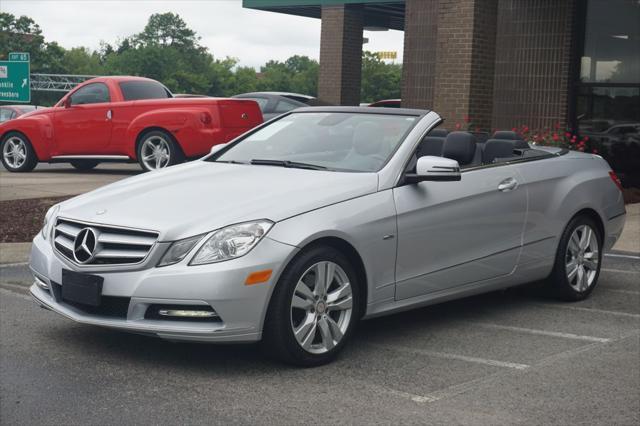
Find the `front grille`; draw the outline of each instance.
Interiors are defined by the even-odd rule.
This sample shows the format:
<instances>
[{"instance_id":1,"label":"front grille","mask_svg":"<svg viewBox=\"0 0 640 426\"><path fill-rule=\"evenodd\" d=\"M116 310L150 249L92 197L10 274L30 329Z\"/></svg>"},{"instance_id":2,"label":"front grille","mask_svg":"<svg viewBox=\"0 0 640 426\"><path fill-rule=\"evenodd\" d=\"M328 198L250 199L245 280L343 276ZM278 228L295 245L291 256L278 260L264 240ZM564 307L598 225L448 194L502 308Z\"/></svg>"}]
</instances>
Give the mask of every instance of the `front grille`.
<instances>
[{"instance_id":1,"label":"front grille","mask_svg":"<svg viewBox=\"0 0 640 426\"><path fill-rule=\"evenodd\" d=\"M144 260L157 240L158 235L156 232L128 229L105 225L97 225L59 218L56 224L54 232L54 245L58 252L74 263L88 265L118 265L135 264ZM88 227L92 232L88 242L89 250L80 249L75 238ZM74 248L77 253L74 255Z\"/></svg>"}]
</instances>

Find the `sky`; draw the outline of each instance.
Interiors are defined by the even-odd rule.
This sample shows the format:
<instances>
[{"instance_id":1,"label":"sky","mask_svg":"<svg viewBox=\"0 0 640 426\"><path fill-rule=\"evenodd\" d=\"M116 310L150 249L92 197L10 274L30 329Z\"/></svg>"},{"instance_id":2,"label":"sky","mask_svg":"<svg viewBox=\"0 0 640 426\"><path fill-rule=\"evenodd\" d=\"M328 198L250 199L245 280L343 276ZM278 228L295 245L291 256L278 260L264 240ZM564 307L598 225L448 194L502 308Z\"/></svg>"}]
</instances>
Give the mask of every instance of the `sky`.
<instances>
[{"instance_id":1,"label":"sky","mask_svg":"<svg viewBox=\"0 0 640 426\"><path fill-rule=\"evenodd\" d=\"M239 65L258 68L270 59L284 60L293 55L306 55L315 59L319 59L320 33L320 20L277 13L243 9L241 0L177 0L169 1L147 0L122 1L116 0L0 0L0 11L20 16L27 15L39 24L47 41L56 41L65 48L82 46L97 49L102 41L114 44L118 40L141 31L152 13L177 12L201 38L201 44L207 47L216 58L231 56L239 59ZM398 62L402 62L403 32L391 30L382 32L365 31L364 36L370 40L363 48L372 51L398 51Z\"/></svg>"}]
</instances>

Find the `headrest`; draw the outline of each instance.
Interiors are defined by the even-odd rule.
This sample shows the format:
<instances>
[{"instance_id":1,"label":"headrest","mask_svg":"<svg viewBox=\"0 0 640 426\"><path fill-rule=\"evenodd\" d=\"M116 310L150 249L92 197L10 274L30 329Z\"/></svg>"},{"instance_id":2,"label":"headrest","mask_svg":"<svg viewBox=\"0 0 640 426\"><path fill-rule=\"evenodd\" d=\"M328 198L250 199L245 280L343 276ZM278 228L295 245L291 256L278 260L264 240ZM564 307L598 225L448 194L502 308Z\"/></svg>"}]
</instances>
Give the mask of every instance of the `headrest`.
<instances>
[{"instance_id":1,"label":"headrest","mask_svg":"<svg viewBox=\"0 0 640 426\"><path fill-rule=\"evenodd\" d=\"M353 145L356 152L362 155L372 155L380 152L383 144L384 133L382 128L378 123L370 122L364 122L357 125L354 131L353 138Z\"/></svg>"},{"instance_id":2,"label":"headrest","mask_svg":"<svg viewBox=\"0 0 640 426\"><path fill-rule=\"evenodd\" d=\"M522 140L522 137L515 132L513 131L496 131L494 134L492 139L511 140Z\"/></svg>"},{"instance_id":3,"label":"headrest","mask_svg":"<svg viewBox=\"0 0 640 426\"><path fill-rule=\"evenodd\" d=\"M434 156L441 156L445 139L444 137L425 136L421 142L418 149L418 157L427 156L427 155Z\"/></svg>"},{"instance_id":4,"label":"headrest","mask_svg":"<svg viewBox=\"0 0 640 426\"><path fill-rule=\"evenodd\" d=\"M476 150L476 138L471 133L456 131L448 134L444 143L442 156L448 158L456 160L461 165L465 165L469 164L473 161Z\"/></svg>"},{"instance_id":5,"label":"headrest","mask_svg":"<svg viewBox=\"0 0 640 426\"><path fill-rule=\"evenodd\" d=\"M514 141L510 140L498 139L490 139L485 142L483 151L482 156L482 162L485 164L493 163L496 158L501 158L512 157L514 154Z\"/></svg>"},{"instance_id":6,"label":"headrest","mask_svg":"<svg viewBox=\"0 0 640 426\"><path fill-rule=\"evenodd\" d=\"M428 135L428 136L439 137L446 137L448 134L449 133L447 129L441 128L438 128L431 130Z\"/></svg>"}]
</instances>

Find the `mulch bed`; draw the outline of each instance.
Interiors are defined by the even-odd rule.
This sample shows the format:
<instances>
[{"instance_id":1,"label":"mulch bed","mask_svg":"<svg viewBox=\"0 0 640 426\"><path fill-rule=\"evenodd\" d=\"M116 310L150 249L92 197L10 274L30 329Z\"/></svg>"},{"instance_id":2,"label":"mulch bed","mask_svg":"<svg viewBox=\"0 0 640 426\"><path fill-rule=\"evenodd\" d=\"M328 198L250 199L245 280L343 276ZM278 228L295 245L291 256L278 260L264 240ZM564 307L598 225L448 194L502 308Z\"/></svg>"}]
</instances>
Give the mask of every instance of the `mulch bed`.
<instances>
[{"instance_id":1,"label":"mulch bed","mask_svg":"<svg viewBox=\"0 0 640 426\"><path fill-rule=\"evenodd\" d=\"M631 187L629 188L624 188L623 191L623 195L625 203L626 204L640 203L640 188L636 187Z\"/></svg>"},{"instance_id":2,"label":"mulch bed","mask_svg":"<svg viewBox=\"0 0 640 426\"><path fill-rule=\"evenodd\" d=\"M44 217L48 209L53 205L72 197L70 196L52 197L17 200L0 201L0 243L19 242L27 242L32 240L42 227Z\"/></svg>"}]
</instances>

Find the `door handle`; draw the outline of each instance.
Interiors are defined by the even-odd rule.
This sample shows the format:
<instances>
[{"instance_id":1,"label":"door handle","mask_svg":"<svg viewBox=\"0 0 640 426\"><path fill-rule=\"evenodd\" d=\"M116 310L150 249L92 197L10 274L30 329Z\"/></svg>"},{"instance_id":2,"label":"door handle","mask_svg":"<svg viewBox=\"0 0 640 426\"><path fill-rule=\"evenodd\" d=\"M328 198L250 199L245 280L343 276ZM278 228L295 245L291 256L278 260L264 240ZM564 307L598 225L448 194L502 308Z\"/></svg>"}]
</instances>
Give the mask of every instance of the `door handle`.
<instances>
[{"instance_id":1,"label":"door handle","mask_svg":"<svg viewBox=\"0 0 640 426\"><path fill-rule=\"evenodd\" d=\"M507 192L516 189L518 184L517 180L514 178L510 177L510 178L505 179L501 182L500 182L498 186L498 190L502 192Z\"/></svg>"},{"instance_id":2,"label":"door handle","mask_svg":"<svg viewBox=\"0 0 640 426\"><path fill-rule=\"evenodd\" d=\"M108 121L112 119L112 110L108 110L106 114L106 120Z\"/></svg>"}]
</instances>

